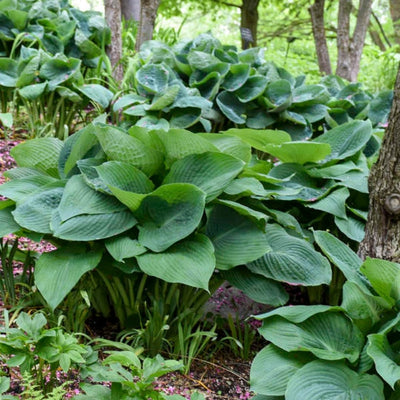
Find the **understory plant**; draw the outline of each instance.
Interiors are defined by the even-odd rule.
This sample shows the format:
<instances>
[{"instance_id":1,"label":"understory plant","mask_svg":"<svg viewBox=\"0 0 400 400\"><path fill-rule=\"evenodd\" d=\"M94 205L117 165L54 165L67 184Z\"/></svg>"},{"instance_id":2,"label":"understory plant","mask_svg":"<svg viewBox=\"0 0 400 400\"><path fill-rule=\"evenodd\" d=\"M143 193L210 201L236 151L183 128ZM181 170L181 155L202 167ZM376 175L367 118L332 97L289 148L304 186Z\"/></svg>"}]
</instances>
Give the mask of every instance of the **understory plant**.
<instances>
[{"instance_id":1,"label":"understory plant","mask_svg":"<svg viewBox=\"0 0 400 400\"><path fill-rule=\"evenodd\" d=\"M270 343L256 357L251 368L251 385L253 390L263 396L290 400L331 398L335 396L375 399L397 399L399 395L398 381L400 377L400 369L398 355L400 314L398 310L400 265L389 261L367 258L364 262L345 244L326 231L316 231L315 236L318 244L326 255L346 277L340 306L319 305L313 306L295 306L279 308L267 313L255 316L264 323L259 331Z\"/></svg>"}]
</instances>

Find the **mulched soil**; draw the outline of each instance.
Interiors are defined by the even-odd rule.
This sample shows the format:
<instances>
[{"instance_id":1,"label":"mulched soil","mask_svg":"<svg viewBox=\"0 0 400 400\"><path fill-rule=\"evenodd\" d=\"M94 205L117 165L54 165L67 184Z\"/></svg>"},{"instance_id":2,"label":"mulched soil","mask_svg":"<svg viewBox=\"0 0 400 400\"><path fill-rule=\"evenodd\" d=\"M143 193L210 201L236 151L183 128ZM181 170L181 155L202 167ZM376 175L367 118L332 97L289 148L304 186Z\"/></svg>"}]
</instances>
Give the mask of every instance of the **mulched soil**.
<instances>
[{"instance_id":1,"label":"mulched soil","mask_svg":"<svg viewBox=\"0 0 400 400\"><path fill-rule=\"evenodd\" d=\"M196 390L204 394L207 399L214 400L242 400L251 398L248 381L250 369L250 362L238 359L225 350L217 354L210 361L198 359L193 362L190 374L172 373L159 379L156 385L157 389L161 390L169 394L180 394L190 399L190 392ZM14 161L10 155L10 150L22 140L18 135L13 135L6 140L0 136L0 184L6 180L1 173L15 166ZM68 375L60 373L59 378L60 382L69 381L73 380L73 384L70 385L69 394L64 398L71 398L75 394L79 392L79 378L72 372ZM25 248L29 248L36 251L49 251L53 248L47 242L34 243L27 239L23 239L20 244ZM8 370L6 366L0 364L0 370L10 373L12 381L13 394L21 393L20 378L16 370ZM100 321L100 324L109 328L106 321ZM93 333L97 335L102 333L95 330ZM0 316L2 307L0 301Z\"/></svg>"}]
</instances>

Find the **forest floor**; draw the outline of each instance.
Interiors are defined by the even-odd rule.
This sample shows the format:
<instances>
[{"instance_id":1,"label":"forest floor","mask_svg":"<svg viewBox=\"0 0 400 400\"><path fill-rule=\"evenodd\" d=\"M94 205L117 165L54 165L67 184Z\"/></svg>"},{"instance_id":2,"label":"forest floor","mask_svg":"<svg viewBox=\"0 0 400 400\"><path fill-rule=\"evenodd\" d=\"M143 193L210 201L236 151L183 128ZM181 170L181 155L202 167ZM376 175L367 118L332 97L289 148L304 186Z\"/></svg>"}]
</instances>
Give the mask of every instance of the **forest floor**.
<instances>
[{"instance_id":1,"label":"forest floor","mask_svg":"<svg viewBox=\"0 0 400 400\"><path fill-rule=\"evenodd\" d=\"M175 372L158 379L156 383L156 388L170 394L179 394L190 399L190 393L195 390L202 393L209 400L240 400L249 399L253 396L249 390L249 383L250 361L244 361L236 357L229 351L227 346L217 353L210 359L194 359L190 373L186 374ZM10 154L10 150L24 139L19 135L14 134L6 139L0 137L0 184L5 181L2 172L16 166ZM12 380L12 394L16 395L22 391L21 378L17 371L13 369L9 370L5 365L0 363L0 372L10 373ZM110 327L106 321L97 321L91 330L93 337L103 335ZM73 381L65 398L71 398L74 394L79 393L79 380L77 375L72 373ZM38 244L23 240L22 242L25 246L29 246L36 251L49 251L45 243ZM60 381L71 380L71 376L60 374ZM95 326L107 327L97 331ZM2 307L0 302L0 315L2 315Z\"/></svg>"}]
</instances>

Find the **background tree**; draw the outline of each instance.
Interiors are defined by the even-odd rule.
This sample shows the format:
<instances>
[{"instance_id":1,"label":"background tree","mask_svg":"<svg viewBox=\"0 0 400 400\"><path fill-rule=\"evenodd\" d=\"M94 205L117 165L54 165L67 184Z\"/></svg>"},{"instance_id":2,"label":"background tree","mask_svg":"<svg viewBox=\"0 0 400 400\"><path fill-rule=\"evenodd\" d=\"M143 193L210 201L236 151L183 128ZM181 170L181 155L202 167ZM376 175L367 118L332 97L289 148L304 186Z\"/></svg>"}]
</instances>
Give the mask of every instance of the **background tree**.
<instances>
[{"instance_id":1,"label":"background tree","mask_svg":"<svg viewBox=\"0 0 400 400\"><path fill-rule=\"evenodd\" d=\"M141 0L140 13L140 17L137 35L136 40L136 50L139 50L141 45L146 41L152 39L154 30L155 22L157 16L157 12L160 4L160 0Z\"/></svg>"},{"instance_id":2,"label":"background tree","mask_svg":"<svg viewBox=\"0 0 400 400\"><path fill-rule=\"evenodd\" d=\"M391 18L392 20L394 32L394 36L395 42L396 44L400 45L400 0L389 0Z\"/></svg>"}]
</instances>

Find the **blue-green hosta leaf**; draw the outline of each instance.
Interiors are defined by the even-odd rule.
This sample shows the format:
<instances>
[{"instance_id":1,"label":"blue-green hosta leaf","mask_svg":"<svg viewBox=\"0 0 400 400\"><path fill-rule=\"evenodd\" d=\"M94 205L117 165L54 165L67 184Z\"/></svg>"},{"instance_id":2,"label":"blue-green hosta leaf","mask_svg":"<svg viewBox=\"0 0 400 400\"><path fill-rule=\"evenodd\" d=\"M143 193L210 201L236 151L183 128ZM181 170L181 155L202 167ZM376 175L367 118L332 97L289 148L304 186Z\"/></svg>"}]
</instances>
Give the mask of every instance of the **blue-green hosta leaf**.
<instances>
[{"instance_id":1,"label":"blue-green hosta leaf","mask_svg":"<svg viewBox=\"0 0 400 400\"><path fill-rule=\"evenodd\" d=\"M176 100L171 106L170 109L179 108L187 108L189 107L200 108L204 110L210 109L212 106L212 102L200 96L184 96L186 97L181 97Z\"/></svg>"},{"instance_id":2,"label":"blue-green hosta leaf","mask_svg":"<svg viewBox=\"0 0 400 400\"><path fill-rule=\"evenodd\" d=\"M254 75L249 77L245 84L239 89L235 93L240 102L246 103L255 99L262 95L266 88L268 83L268 79L263 76Z\"/></svg>"},{"instance_id":3,"label":"blue-green hosta leaf","mask_svg":"<svg viewBox=\"0 0 400 400\"><path fill-rule=\"evenodd\" d=\"M158 96L155 96L149 108L150 111L155 110L161 110L168 106L172 104L176 98L178 94L180 89L180 85L173 85L169 87L168 87L165 92Z\"/></svg>"},{"instance_id":4,"label":"blue-green hosta leaf","mask_svg":"<svg viewBox=\"0 0 400 400\"><path fill-rule=\"evenodd\" d=\"M299 114L301 114L309 123L313 123L322 120L326 115L329 108L326 106L322 104L313 104L315 105L305 106L306 107L301 106L301 107L297 106L293 107L292 110Z\"/></svg>"},{"instance_id":5,"label":"blue-green hosta leaf","mask_svg":"<svg viewBox=\"0 0 400 400\"><path fill-rule=\"evenodd\" d=\"M103 109L108 107L113 97L113 92L101 85L97 84L84 84L84 85L76 87L81 93L92 101L100 105Z\"/></svg>"},{"instance_id":6,"label":"blue-green hosta leaf","mask_svg":"<svg viewBox=\"0 0 400 400\"><path fill-rule=\"evenodd\" d=\"M142 86L149 92L154 94L158 94L164 92L168 85L169 73L167 69L161 65L157 64L148 64L139 69L136 73L136 79L138 83Z\"/></svg>"},{"instance_id":7,"label":"blue-green hosta leaf","mask_svg":"<svg viewBox=\"0 0 400 400\"><path fill-rule=\"evenodd\" d=\"M283 79L281 80L277 80L273 82L268 85L265 91L265 95L264 100L267 107L271 109L270 112L274 112L276 113L281 112L288 108L292 103L292 89L290 84L287 80Z\"/></svg>"},{"instance_id":8,"label":"blue-green hosta leaf","mask_svg":"<svg viewBox=\"0 0 400 400\"><path fill-rule=\"evenodd\" d=\"M243 141L251 145L255 149L263 151L268 148L268 145L272 144L276 144L278 145L291 140L290 135L283 131L277 130L266 130L244 129L239 129L233 128L221 133L238 137Z\"/></svg>"},{"instance_id":9,"label":"blue-green hosta leaf","mask_svg":"<svg viewBox=\"0 0 400 400\"><path fill-rule=\"evenodd\" d=\"M257 129L264 129L272 125L276 122L277 119L275 115L265 112L265 110L258 109L256 110L249 110L247 116L246 125L248 128Z\"/></svg>"},{"instance_id":10,"label":"blue-green hosta leaf","mask_svg":"<svg viewBox=\"0 0 400 400\"><path fill-rule=\"evenodd\" d=\"M107 250L116 261L123 262L125 258L131 258L135 256L141 255L147 251L137 240L132 239L128 236L120 236L118 237L114 237L106 240L105 243Z\"/></svg>"},{"instance_id":11,"label":"blue-green hosta leaf","mask_svg":"<svg viewBox=\"0 0 400 400\"><path fill-rule=\"evenodd\" d=\"M250 72L250 64L232 64L228 73L225 77L221 85L222 88L228 91L234 91L242 87L246 82L249 76Z\"/></svg>"},{"instance_id":12,"label":"blue-green hosta leaf","mask_svg":"<svg viewBox=\"0 0 400 400\"><path fill-rule=\"evenodd\" d=\"M308 174L313 177L319 178L332 179L336 179L336 177L344 175L350 172L362 172L362 168L358 166L352 161L347 161L337 164L325 167L315 167L313 166L307 170Z\"/></svg>"},{"instance_id":13,"label":"blue-green hosta leaf","mask_svg":"<svg viewBox=\"0 0 400 400\"><path fill-rule=\"evenodd\" d=\"M33 192L39 191L46 185L53 183L57 181L56 179L50 176L46 175L33 175L24 178L16 179L3 183L0 187L0 194L18 203L22 202L27 199L31 197Z\"/></svg>"},{"instance_id":14,"label":"blue-green hosta leaf","mask_svg":"<svg viewBox=\"0 0 400 400\"><path fill-rule=\"evenodd\" d=\"M331 97L326 88L322 85L315 84L317 85L304 85L297 87L293 90L293 104L299 105L306 106L317 104L326 103Z\"/></svg>"},{"instance_id":15,"label":"blue-green hosta leaf","mask_svg":"<svg viewBox=\"0 0 400 400\"><path fill-rule=\"evenodd\" d=\"M169 121L171 128L180 128L184 129L189 127L193 125L199 121L202 113L202 109L193 107L189 107L187 108L176 108L171 112L171 116Z\"/></svg>"},{"instance_id":16,"label":"blue-green hosta leaf","mask_svg":"<svg viewBox=\"0 0 400 400\"><path fill-rule=\"evenodd\" d=\"M206 203L216 198L243 169L244 162L227 154L210 152L206 152L201 154L191 154L179 160L172 164L170 171L164 180L163 184L174 183L190 183L202 189L207 194Z\"/></svg>"},{"instance_id":17,"label":"blue-green hosta leaf","mask_svg":"<svg viewBox=\"0 0 400 400\"><path fill-rule=\"evenodd\" d=\"M247 143L246 143L238 137L233 136L220 133L216 135L216 134L205 133L201 133L196 136L202 137L210 142L219 150L223 153L231 155L247 163L251 160L251 146Z\"/></svg>"},{"instance_id":18,"label":"blue-green hosta leaf","mask_svg":"<svg viewBox=\"0 0 400 400\"><path fill-rule=\"evenodd\" d=\"M325 143L321 143L298 141L293 142L283 143L279 145L267 144L263 150L278 158L283 162L296 163L303 165L308 162L317 162L323 159L330 154L331 150L330 145Z\"/></svg>"},{"instance_id":19,"label":"blue-green hosta leaf","mask_svg":"<svg viewBox=\"0 0 400 400\"><path fill-rule=\"evenodd\" d=\"M264 320L263 324L259 331L263 337L285 351L304 351L313 353L317 357L327 360L334 360L347 359L351 362L355 362L358 358L364 343L364 336L348 317L342 313L331 311L316 314L302 322L294 323L278 315L271 316Z\"/></svg>"},{"instance_id":20,"label":"blue-green hosta leaf","mask_svg":"<svg viewBox=\"0 0 400 400\"><path fill-rule=\"evenodd\" d=\"M400 264L399 264L385 260L370 258L368 256L360 268L361 272L367 277L372 286L379 295L391 304L393 304L400 299L400 294L399 290L400 282Z\"/></svg>"},{"instance_id":21,"label":"blue-green hosta leaf","mask_svg":"<svg viewBox=\"0 0 400 400\"><path fill-rule=\"evenodd\" d=\"M157 135L165 147L166 157L165 163L168 169L177 160L185 157L191 154L198 154L211 151L212 152L218 152L218 149L209 141L199 135L183 129L172 129L167 132L157 131Z\"/></svg>"},{"instance_id":22,"label":"blue-green hosta leaf","mask_svg":"<svg viewBox=\"0 0 400 400\"><path fill-rule=\"evenodd\" d=\"M252 220L242 215L230 208L220 205L216 205L209 214L208 218L206 234L210 238L214 245L218 268L224 270L252 261L260 257L268 250L268 246L265 234Z\"/></svg>"},{"instance_id":23,"label":"blue-green hosta leaf","mask_svg":"<svg viewBox=\"0 0 400 400\"><path fill-rule=\"evenodd\" d=\"M45 93L47 86L47 82L42 83L34 84L18 89L18 91L19 95L23 98L32 101L37 99Z\"/></svg>"},{"instance_id":24,"label":"blue-green hosta leaf","mask_svg":"<svg viewBox=\"0 0 400 400\"><path fill-rule=\"evenodd\" d=\"M371 101L368 113L368 117L371 121L374 126L380 123L383 124L386 122L392 105L393 95L393 90L388 90L379 93L375 98Z\"/></svg>"},{"instance_id":25,"label":"blue-green hosta leaf","mask_svg":"<svg viewBox=\"0 0 400 400\"><path fill-rule=\"evenodd\" d=\"M374 361L376 370L381 377L394 389L396 383L400 378L400 367L397 361L397 353L391 347L387 338L385 334L372 334L368 336L368 342L367 353Z\"/></svg>"},{"instance_id":26,"label":"blue-green hosta leaf","mask_svg":"<svg viewBox=\"0 0 400 400\"><path fill-rule=\"evenodd\" d=\"M365 226L364 222L358 219L348 216L345 218L340 218L335 215L335 223L341 232L345 234L349 238L355 241L360 242L364 239L365 233Z\"/></svg>"},{"instance_id":27,"label":"blue-green hosta leaf","mask_svg":"<svg viewBox=\"0 0 400 400\"><path fill-rule=\"evenodd\" d=\"M221 81L221 76L216 70L207 74L204 78L199 81L191 82L190 86L197 89L201 96L208 100L212 101L217 94L219 90ZM194 75L193 73L191 77Z\"/></svg>"},{"instance_id":28,"label":"blue-green hosta leaf","mask_svg":"<svg viewBox=\"0 0 400 400\"><path fill-rule=\"evenodd\" d=\"M339 218L345 219L347 218L346 211L345 203L350 194L349 190L346 188L341 188L331 192L325 197L311 204L306 204L307 207L329 213Z\"/></svg>"},{"instance_id":29,"label":"blue-green hosta leaf","mask_svg":"<svg viewBox=\"0 0 400 400\"><path fill-rule=\"evenodd\" d=\"M124 210L126 207L115 198L99 192L89 187L85 182L82 175L75 175L69 179L65 187L61 201L58 210L62 222L79 215L88 214L92 215L97 214L115 213Z\"/></svg>"},{"instance_id":30,"label":"blue-green hosta leaf","mask_svg":"<svg viewBox=\"0 0 400 400\"><path fill-rule=\"evenodd\" d=\"M223 191L227 194L231 196L250 196L254 195L261 196L266 196L266 191L261 183L258 179L250 177L245 177L243 178L236 179L231 182L231 184Z\"/></svg>"},{"instance_id":31,"label":"blue-green hosta leaf","mask_svg":"<svg viewBox=\"0 0 400 400\"><path fill-rule=\"evenodd\" d=\"M77 165L84 181L89 187L96 191L110 195L112 194L108 187L99 176L99 175L95 168L103 163L105 159L97 158L88 158L77 161Z\"/></svg>"},{"instance_id":32,"label":"blue-green hosta leaf","mask_svg":"<svg viewBox=\"0 0 400 400\"><path fill-rule=\"evenodd\" d=\"M64 59L55 57L50 59L43 64L40 69L40 77L48 81L49 90L53 92L59 84L68 80L80 69L81 61L74 58Z\"/></svg>"},{"instance_id":33,"label":"blue-green hosta leaf","mask_svg":"<svg viewBox=\"0 0 400 400\"><path fill-rule=\"evenodd\" d=\"M13 125L13 117L12 113L8 113L10 112L6 113L0 113L0 122L4 127L9 128L11 129Z\"/></svg>"},{"instance_id":34,"label":"blue-green hosta leaf","mask_svg":"<svg viewBox=\"0 0 400 400\"><path fill-rule=\"evenodd\" d=\"M198 234L174 245L160 254L148 253L136 256L141 270L149 275L162 279L168 282L175 282L208 290L208 282L211 277L215 267L215 259L213 246L208 238L203 235Z\"/></svg>"},{"instance_id":35,"label":"blue-green hosta leaf","mask_svg":"<svg viewBox=\"0 0 400 400\"><path fill-rule=\"evenodd\" d=\"M78 103L82 102L83 99L82 98L79 94L72 90L66 87L58 86L56 89L57 95L58 93L61 97L74 103Z\"/></svg>"},{"instance_id":36,"label":"blue-green hosta leaf","mask_svg":"<svg viewBox=\"0 0 400 400\"><path fill-rule=\"evenodd\" d=\"M157 116L153 115L146 115L136 122L136 126L148 129L149 130L155 130L160 129L166 131L168 131L170 126L169 122L166 119L162 118L158 118ZM139 107L141 106L136 106Z\"/></svg>"},{"instance_id":37,"label":"blue-green hosta leaf","mask_svg":"<svg viewBox=\"0 0 400 400\"><path fill-rule=\"evenodd\" d=\"M342 363L332 363L316 360L306 365L302 368L290 379L285 396L285 400L311 400L332 399L351 400L355 399L384 400L383 385L382 381L375 375L362 374L360 375L346 366Z\"/></svg>"},{"instance_id":38,"label":"blue-green hosta leaf","mask_svg":"<svg viewBox=\"0 0 400 400\"><path fill-rule=\"evenodd\" d=\"M10 58L0 58L0 86L13 88L16 87L18 76L18 62Z\"/></svg>"},{"instance_id":39,"label":"blue-green hosta leaf","mask_svg":"<svg viewBox=\"0 0 400 400\"><path fill-rule=\"evenodd\" d=\"M43 138L33 139L20 144L11 150L11 154L19 167L28 167L35 168L57 178L59 177L58 170L58 159L64 143L61 140L54 138L47 137Z\"/></svg>"},{"instance_id":40,"label":"blue-green hosta leaf","mask_svg":"<svg viewBox=\"0 0 400 400\"><path fill-rule=\"evenodd\" d=\"M281 285L277 282L257 274L252 273L244 266L240 266L221 273L224 279L225 279L235 287L242 291L253 300L259 303L275 306L279 306L284 304L289 300L289 296Z\"/></svg>"},{"instance_id":41,"label":"blue-green hosta leaf","mask_svg":"<svg viewBox=\"0 0 400 400\"><path fill-rule=\"evenodd\" d=\"M0 209L0 237L3 237L9 234L19 231L21 228L15 221L12 215L12 210L15 208L12 206L10 207Z\"/></svg>"},{"instance_id":42,"label":"blue-green hosta leaf","mask_svg":"<svg viewBox=\"0 0 400 400\"><path fill-rule=\"evenodd\" d=\"M50 225L53 213L57 208L61 200L64 188L60 187L51 187L51 183L48 189L43 190L32 196L21 204L17 206L13 213L16 222L23 227L34 232L47 233L52 233Z\"/></svg>"},{"instance_id":43,"label":"blue-green hosta leaf","mask_svg":"<svg viewBox=\"0 0 400 400\"><path fill-rule=\"evenodd\" d=\"M95 132L105 153L110 160L126 162L131 164L143 171L146 175L151 176L159 169L163 161L162 154L153 148L144 144L139 140L118 129L111 126L103 125L95 125Z\"/></svg>"},{"instance_id":44,"label":"blue-green hosta leaf","mask_svg":"<svg viewBox=\"0 0 400 400\"><path fill-rule=\"evenodd\" d=\"M117 235L128 230L137 224L137 221L130 211L122 211L120 212L90 215L79 215L71 218L62 223L57 211L54 214L51 221L51 226L54 236L62 239L74 241L90 241L103 239Z\"/></svg>"},{"instance_id":45,"label":"blue-green hosta leaf","mask_svg":"<svg viewBox=\"0 0 400 400\"><path fill-rule=\"evenodd\" d=\"M313 286L324 284L329 284L331 279L331 268L329 262L308 243L304 240L289 235L280 225L271 224L266 227L266 237L267 249L265 254L261 257L247 265L252 272L257 273L269 278L293 284L299 284Z\"/></svg>"},{"instance_id":46,"label":"blue-green hosta leaf","mask_svg":"<svg viewBox=\"0 0 400 400\"><path fill-rule=\"evenodd\" d=\"M117 112L128 106L135 104L140 104L147 103L148 99L142 96L141 96L134 94L128 94L124 96L123 96L116 101L113 106L113 112Z\"/></svg>"},{"instance_id":47,"label":"blue-green hosta leaf","mask_svg":"<svg viewBox=\"0 0 400 400\"><path fill-rule=\"evenodd\" d=\"M288 353L271 344L269 344L257 354L252 363L250 374L250 382L251 390L257 393L270 396L276 396L285 394L288 382L295 373L308 362L313 359L306 354L298 352L296 353Z\"/></svg>"},{"instance_id":48,"label":"blue-green hosta leaf","mask_svg":"<svg viewBox=\"0 0 400 400\"><path fill-rule=\"evenodd\" d=\"M81 277L87 272L95 268L100 261L102 254L100 250L80 251L72 247L65 247L49 253L43 253L39 258L35 267L35 283L38 289L52 309L55 309L78 282Z\"/></svg>"},{"instance_id":49,"label":"blue-green hosta leaf","mask_svg":"<svg viewBox=\"0 0 400 400\"><path fill-rule=\"evenodd\" d=\"M332 152L326 159L327 161L344 159L353 155L363 148L366 145L372 134L372 127L370 121L359 121L355 120L338 126L328 131L314 140L315 142L322 143L327 143L331 146Z\"/></svg>"},{"instance_id":50,"label":"blue-green hosta leaf","mask_svg":"<svg viewBox=\"0 0 400 400\"><path fill-rule=\"evenodd\" d=\"M245 110L245 105L239 101L235 95L231 92L223 91L217 97L216 101L222 113L231 121L237 124L243 124L247 121L244 116Z\"/></svg>"},{"instance_id":51,"label":"blue-green hosta leaf","mask_svg":"<svg viewBox=\"0 0 400 400\"><path fill-rule=\"evenodd\" d=\"M367 294L371 294L369 290L369 285L367 281L360 271L360 268L362 264L362 260L344 243L326 231L315 231L314 234L315 239L318 245L329 260L341 270L347 280L356 284Z\"/></svg>"},{"instance_id":52,"label":"blue-green hosta leaf","mask_svg":"<svg viewBox=\"0 0 400 400\"><path fill-rule=\"evenodd\" d=\"M187 183L172 183L161 186L143 199L136 214L140 222L139 229L139 243L155 252L161 252L180 240L188 236L198 227L204 212L205 200L206 194L195 186Z\"/></svg>"}]
</instances>

